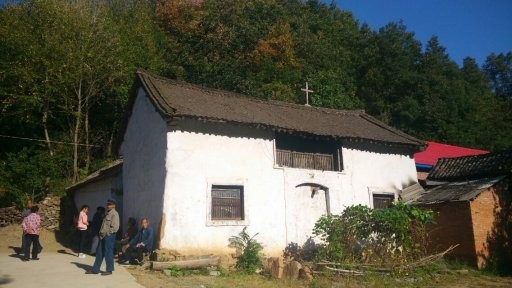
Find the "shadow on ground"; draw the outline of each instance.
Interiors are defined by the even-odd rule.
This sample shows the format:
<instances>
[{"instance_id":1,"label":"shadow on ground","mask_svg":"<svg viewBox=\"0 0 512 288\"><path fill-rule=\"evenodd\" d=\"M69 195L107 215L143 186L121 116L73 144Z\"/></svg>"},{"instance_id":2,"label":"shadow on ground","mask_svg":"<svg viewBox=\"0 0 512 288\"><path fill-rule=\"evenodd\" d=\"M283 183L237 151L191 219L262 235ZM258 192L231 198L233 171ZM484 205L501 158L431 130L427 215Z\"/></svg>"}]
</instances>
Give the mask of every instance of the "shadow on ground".
<instances>
[{"instance_id":1,"label":"shadow on ground","mask_svg":"<svg viewBox=\"0 0 512 288\"><path fill-rule=\"evenodd\" d=\"M22 250L21 247L12 246L8 246L9 249L13 249L13 252L16 254L22 254Z\"/></svg>"},{"instance_id":2,"label":"shadow on ground","mask_svg":"<svg viewBox=\"0 0 512 288\"><path fill-rule=\"evenodd\" d=\"M56 241L64 247L67 248L66 250L59 250L58 253L64 253L60 251L65 251L67 252L69 254L74 253L71 255L73 255L77 254L74 252L78 251L78 245L79 241L78 234L76 231L73 230L69 231L55 231L54 234ZM66 251L69 250L71 252Z\"/></svg>"},{"instance_id":3,"label":"shadow on ground","mask_svg":"<svg viewBox=\"0 0 512 288\"><path fill-rule=\"evenodd\" d=\"M85 264L83 263L75 262L71 262L71 264L73 264L77 266L79 268L85 270L83 271L88 271L92 270L92 266L90 265Z\"/></svg>"},{"instance_id":4,"label":"shadow on ground","mask_svg":"<svg viewBox=\"0 0 512 288\"><path fill-rule=\"evenodd\" d=\"M13 253L15 254L10 254L9 257L17 258L21 259L19 260L21 261L23 257L23 254Z\"/></svg>"},{"instance_id":5,"label":"shadow on ground","mask_svg":"<svg viewBox=\"0 0 512 288\"><path fill-rule=\"evenodd\" d=\"M60 249L56 251L61 254L67 254L72 256L76 256L76 253L68 251L69 250L64 249Z\"/></svg>"},{"instance_id":6,"label":"shadow on ground","mask_svg":"<svg viewBox=\"0 0 512 288\"><path fill-rule=\"evenodd\" d=\"M13 281L13 279L8 275L1 275L0 278L0 285L8 284L9 283Z\"/></svg>"}]
</instances>

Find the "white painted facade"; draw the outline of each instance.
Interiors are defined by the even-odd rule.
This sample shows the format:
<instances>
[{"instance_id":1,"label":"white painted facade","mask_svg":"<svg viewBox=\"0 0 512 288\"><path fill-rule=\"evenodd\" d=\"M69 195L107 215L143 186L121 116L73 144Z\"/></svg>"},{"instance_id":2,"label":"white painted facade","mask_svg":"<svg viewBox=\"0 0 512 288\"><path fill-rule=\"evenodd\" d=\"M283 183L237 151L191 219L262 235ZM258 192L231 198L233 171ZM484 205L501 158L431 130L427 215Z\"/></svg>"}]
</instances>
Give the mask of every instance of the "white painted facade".
<instances>
[{"instance_id":1,"label":"white painted facade","mask_svg":"<svg viewBox=\"0 0 512 288\"><path fill-rule=\"evenodd\" d=\"M109 199L115 199L118 204L117 209L122 212L123 208L122 197L120 193L122 189L122 179L120 173L118 173L110 177L106 177L79 187L74 192L74 202L78 212L83 204L90 206L88 216L89 220L91 220L98 206L106 207L106 201Z\"/></svg>"},{"instance_id":2,"label":"white painted facade","mask_svg":"<svg viewBox=\"0 0 512 288\"><path fill-rule=\"evenodd\" d=\"M347 143L342 145L341 151L344 170L338 172L277 167L275 163L274 131L226 123L201 121L189 118L179 119L167 125L140 88L127 128L122 149L124 157L123 175L124 193L124 218L147 216L160 233L160 247L172 249L185 253L229 253L228 238L239 233L247 225L249 234L259 233L256 239L263 244L267 255L280 255L288 243L294 242L302 245L310 235L315 221L330 208L330 213L339 214L345 207L355 204L372 205L372 193L397 193L409 184L417 181L414 161L411 151L374 144ZM238 221L212 221L211 216L211 185L243 185L245 219ZM304 183L313 183L329 188L317 190L309 186L297 186Z\"/></svg>"},{"instance_id":3,"label":"white painted facade","mask_svg":"<svg viewBox=\"0 0 512 288\"><path fill-rule=\"evenodd\" d=\"M164 185L166 177L165 166L166 139L167 127L165 122L162 118L155 110L154 106L145 95L142 89L140 90L134 104L132 114L129 120L122 145L123 163L123 201L124 205L123 220L133 216L138 221L143 217L147 217L153 227L158 228L161 220L163 211L162 204L165 189Z\"/></svg>"}]
</instances>

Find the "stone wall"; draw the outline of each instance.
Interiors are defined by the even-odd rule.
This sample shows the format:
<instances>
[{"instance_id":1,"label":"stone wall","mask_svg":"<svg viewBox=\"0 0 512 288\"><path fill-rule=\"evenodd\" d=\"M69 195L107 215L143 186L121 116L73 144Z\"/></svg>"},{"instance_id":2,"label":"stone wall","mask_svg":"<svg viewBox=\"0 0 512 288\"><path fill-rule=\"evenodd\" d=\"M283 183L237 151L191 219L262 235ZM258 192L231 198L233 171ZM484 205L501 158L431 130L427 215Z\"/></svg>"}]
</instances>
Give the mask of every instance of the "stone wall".
<instances>
[{"instance_id":1,"label":"stone wall","mask_svg":"<svg viewBox=\"0 0 512 288\"><path fill-rule=\"evenodd\" d=\"M46 228L47 230L54 231L59 229L60 221L60 207L61 201L60 197L48 197L36 205L40 206L39 207L39 212L42 217L42 227Z\"/></svg>"},{"instance_id":2,"label":"stone wall","mask_svg":"<svg viewBox=\"0 0 512 288\"><path fill-rule=\"evenodd\" d=\"M46 198L42 201L34 205L39 205L39 213L42 219L42 227L46 228L47 230L54 231L59 229L60 219L60 206L61 202L60 197L55 196L51 196ZM15 207L9 207L5 208L0 208L0 227L4 227L10 225L21 224L22 221L21 216L21 211Z\"/></svg>"},{"instance_id":3,"label":"stone wall","mask_svg":"<svg viewBox=\"0 0 512 288\"><path fill-rule=\"evenodd\" d=\"M0 227L4 227L12 224L21 223L21 211L19 210L15 207L8 207L6 208L0 208Z\"/></svg>"}]
</instances>

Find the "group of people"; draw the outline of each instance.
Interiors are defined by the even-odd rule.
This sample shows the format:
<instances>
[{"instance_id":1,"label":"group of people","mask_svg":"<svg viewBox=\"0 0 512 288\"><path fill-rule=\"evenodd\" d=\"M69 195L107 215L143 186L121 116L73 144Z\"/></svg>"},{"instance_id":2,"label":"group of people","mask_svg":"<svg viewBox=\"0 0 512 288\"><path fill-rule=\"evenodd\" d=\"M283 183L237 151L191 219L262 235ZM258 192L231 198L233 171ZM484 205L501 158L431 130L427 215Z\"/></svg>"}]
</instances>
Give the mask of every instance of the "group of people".
<instances>
[{"instance_id":1,"label":"group of people","mask_svg":"<svg viewBox=\"0 0 512 288\"><path fill-rule=\"evenodd\" d=\"M106 204L106 210L102 207L98 207L91 224L91 231L92 237L91 254L95 254L95 260L92 269L86 272L86 274L99 274L104 259L106 264L106 270L100 274L105 275L111 275L114 270L114 252L119 256L119 263L124 264L143 264L144 253L152 252L154 234L147 218L142 218L141 223L141 229L137 231L135 218L129 218L127 231L120 240L116 240L116 236L120 226L119 215L115 208L116 204L115 200L109 199ZM77 228L80 234L80 241L78 257L83 258L85 257L84 251L88 226L87 214L89 209L88 205L83 205L77 220Z\"/></svg>"},{"instance_id":2,"label":"group of people","mask_svg":"<svg viewBox=\"0 0 512 288\"><path fill-rule=\"evenodd\" d=\"M76 227L80 236L79 250L77 256L80 258L85 258L85 248L88 234L92 236L90 255L95 255L95 260L92 269L86 272L86 274L99 274L104 259L106 263L106 271L101 273L103 275L111 275L114 270L114 252L118 256L119 264L143 264L144 254L152 252L154 236L153 230L149 225L149 220L143 217L140 222L140 229L137 229L135 218L130 217L128 220L128 226L126 232L120 239L116 241L116 236L120 226L119 214L116 210L116 200L109 199L106 203L106 210L102 206L98 207L93 217L92 222L88 221L89 205L83 205L76 220ZM23 261L28 261L30 248L32 246L32 260L39 260L38 255L41 251L42 247L39 242L39 236L41 224L41 218L38 213L38 206L33 206L30 199L27 204L27 208L22 213L23 220L22 223L23 234L22 241Z\"/></svg>"}]
</instances>

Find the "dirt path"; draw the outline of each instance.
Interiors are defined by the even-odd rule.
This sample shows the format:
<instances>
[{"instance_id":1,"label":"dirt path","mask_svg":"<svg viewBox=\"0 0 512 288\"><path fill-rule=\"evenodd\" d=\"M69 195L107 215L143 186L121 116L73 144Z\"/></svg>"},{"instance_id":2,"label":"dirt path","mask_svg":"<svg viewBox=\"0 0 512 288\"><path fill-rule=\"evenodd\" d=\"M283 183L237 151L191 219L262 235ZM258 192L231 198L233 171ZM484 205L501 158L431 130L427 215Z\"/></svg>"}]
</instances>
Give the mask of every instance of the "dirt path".
<instances>
[{"instance_id":1,"label":"dirt path","mask_svg":"<svg viewBox=\"0 0 512 288\"><path fill-rule=\"evenodd\" d=\"M12 225L0 228L0 239L2 239L0 246L0 253L11 253L15 252L13 247L17 248L21 246L21 236L22 234L21 225ZM55 233L47 230L43 229L40 235L40 241L44 252L49 251L56 251L67 248L57 242Z\"/></svg>"}]
</instances>

